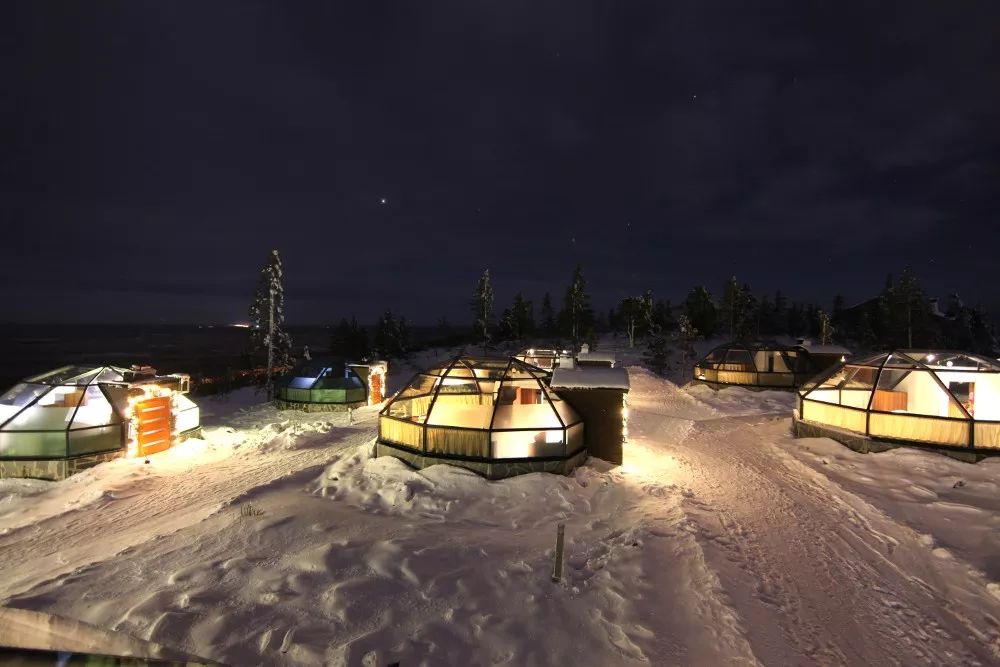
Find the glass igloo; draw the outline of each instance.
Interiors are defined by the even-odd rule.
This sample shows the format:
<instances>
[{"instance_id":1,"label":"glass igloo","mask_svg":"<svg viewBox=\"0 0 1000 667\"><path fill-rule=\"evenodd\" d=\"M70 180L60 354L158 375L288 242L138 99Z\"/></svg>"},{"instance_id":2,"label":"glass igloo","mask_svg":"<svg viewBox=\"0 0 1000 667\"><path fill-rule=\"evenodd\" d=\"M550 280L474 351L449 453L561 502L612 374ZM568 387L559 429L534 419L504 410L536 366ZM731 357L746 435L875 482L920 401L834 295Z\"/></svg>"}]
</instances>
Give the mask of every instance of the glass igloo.
<instances>
[{"instance_id":1,"label":"glass igloo","mask_svg":"<svg viewBox=\"0 0 1000 667\"><path fill-rule=\"evenodd\" d=\"M94 367L68 366L22 381L0 397L0 456L13 458L24 457L60 457L119 449L125 444L124 413L127 392L105 385L124 382L124 370L113 367Z\"/></svg>"},{"instance_id":2,"label":"glass igloo","mask_svg":"<svg viewBox=\"0 0 1000 667\"><path fill-rule=\"evenodd\" d=\"M53 371L25 379L0 396L0 475L61 478L81 467L83 458L94 462L96 456L130 454L145 455L161 451L200 429L199 409L186 395L190 378L182 374L159 376L151 368L131 369L108 366L65 366Z\"/></svg>"},{"instance_id":3,"label":"glass igloo","mask_svg":"<svg viewBox=\"0 0 1000 667\"><path fill-rule=\"evenodd\" d=\"M493 479L533 471L567 472L586 458L583 418L549 387L551 373L516 359L459 356L441 366L418 373L380 412L377 455L397 456L418 468L443 462L470 468Z\"/></svg>"},{"instance_id":4,"label":"glass igloo","mask_svg":"<svg viewBox=\"0 0 1000 667\"><path fill-rule=\"evenodd\" d=\"M728 386L732 385L753 388L780 389L793 389L814 375L819 369L805 349L771 342L734 342L714 349L694 365L693 375L695 380L714 386Z\"/></svg>"},{"instance_id":5,"label":"glass igloo","mask_svg":"<svg viewBox=\"0 0 1000 667\"><path fill-rule=\"evenodd\" d=\"M896 350L842 363L806 383L800 390L799 419L805 426L814 425L834 427L828 435L836 438L839 432L853 433L880 440L971 449L1000 449L1000 362L983 356L960 352L925 350Z\"/></svg>"}]
</instances>

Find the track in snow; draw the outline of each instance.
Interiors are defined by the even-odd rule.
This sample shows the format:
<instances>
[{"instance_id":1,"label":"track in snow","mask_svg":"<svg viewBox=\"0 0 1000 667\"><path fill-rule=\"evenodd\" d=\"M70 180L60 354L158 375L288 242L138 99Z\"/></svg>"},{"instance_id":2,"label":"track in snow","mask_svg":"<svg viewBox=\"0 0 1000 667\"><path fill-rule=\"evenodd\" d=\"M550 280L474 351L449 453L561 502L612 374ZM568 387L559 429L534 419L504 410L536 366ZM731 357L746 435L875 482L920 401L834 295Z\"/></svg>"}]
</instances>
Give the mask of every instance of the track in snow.
<instances>
[{"instance_id":1,"label":"track in snow","mask_svg":"<svg viewBox=\"0 0 1000 667\"><path fill-rule=\"evenodd\" d=\"M939 558L918 533L792 459L775 442L787 440L787 423L719 419L714 409L697 410L688 394L638 369L632 369L633 392L647 401L630 424L630 446L674 457L679 464L664 473L684 489L691 530L696 535L745 627L756 656L765 664L993 664L1000 659L1000 602L987 593L987 583L965 564Z\"/></svg>"}]
</instances>

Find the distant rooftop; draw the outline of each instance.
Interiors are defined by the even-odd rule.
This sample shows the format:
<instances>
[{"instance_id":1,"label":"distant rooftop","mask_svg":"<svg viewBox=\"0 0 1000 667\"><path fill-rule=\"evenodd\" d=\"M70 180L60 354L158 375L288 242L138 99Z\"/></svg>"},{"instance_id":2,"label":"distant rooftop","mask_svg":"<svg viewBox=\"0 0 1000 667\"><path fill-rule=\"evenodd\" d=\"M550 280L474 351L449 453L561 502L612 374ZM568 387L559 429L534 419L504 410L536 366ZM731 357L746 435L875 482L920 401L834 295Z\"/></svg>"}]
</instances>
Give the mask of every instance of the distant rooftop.
<instances>
[{"instance_id":1,"label":"distant rooftop","mask_svg":"<svg viewBox=\"0 0 1000 667\"><path fill-rule=\"evenodd\" d=\"M615 361L615 356L613 353L595 352L580 352L577 356L577 360L581 362L609 362L613 364Z\"/></svg>"},{"instance_id":2,"label":"distant rooftop","mask_svg":"<svg viewBox=\"0 0 1000 667\"><path fill-rule=\"evenodd\" d=\"M628 391L630 387L628 374L625 368L584 367L568 368L559 367L553 371L550 386L554 389L612 389Z\"/></svg>"}]
</instances>

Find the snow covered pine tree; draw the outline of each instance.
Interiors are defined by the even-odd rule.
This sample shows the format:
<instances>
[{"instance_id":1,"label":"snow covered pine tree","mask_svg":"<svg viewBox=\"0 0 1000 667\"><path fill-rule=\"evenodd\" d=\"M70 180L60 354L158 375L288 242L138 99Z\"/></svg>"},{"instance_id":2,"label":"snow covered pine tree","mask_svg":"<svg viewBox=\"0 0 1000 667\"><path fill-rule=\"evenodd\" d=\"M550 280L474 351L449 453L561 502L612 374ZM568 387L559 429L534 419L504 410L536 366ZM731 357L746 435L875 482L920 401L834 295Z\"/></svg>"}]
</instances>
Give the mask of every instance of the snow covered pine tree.
<instances>
[{"instance_id":1,"label":"snow covered pine tree","mask_svg":"<svg viewBox=\"0 0 1000 667\"><path fill-rule=\"evenodd\" d=\"M292 361L290 354L292 342L288 333L284 331L284 307L283 270L279 253L276 249L271 251L266 264L261 272L254 298L249 310L251 340L255 351L266 350L268 357L267 365L266 388L269 400L273 390L273 372L276 367L288 367Z\"/></svg>"},{"instance_id":2,"label":"snow covered pine tree","mask_svg":"<svg viewBox=\"0 0 1000 667\"><path fill-rule=\"evenodd\" d=\"M481 332L484 355L486 353L489 340L489 329L493 319L494 292L490 280L489 270L486 269L478 282L473 297L470 302L470 307L474 316L474 326L477 332Z\"/></svg>"}]
</instances>

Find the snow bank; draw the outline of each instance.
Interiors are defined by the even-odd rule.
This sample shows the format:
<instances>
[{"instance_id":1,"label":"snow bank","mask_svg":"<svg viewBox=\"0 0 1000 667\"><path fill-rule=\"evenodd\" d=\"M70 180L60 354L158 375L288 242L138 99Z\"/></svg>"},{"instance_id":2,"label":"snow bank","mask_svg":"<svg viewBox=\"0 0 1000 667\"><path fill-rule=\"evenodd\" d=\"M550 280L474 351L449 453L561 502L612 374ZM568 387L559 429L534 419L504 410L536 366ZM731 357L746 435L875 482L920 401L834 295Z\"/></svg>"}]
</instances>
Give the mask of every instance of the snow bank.
<instances>
[{"instance_id":1,"label":"snow bank","mask_svg":"<svg viewBox=\"0 0 1000 667\"><path fill-rule=\"evenodd\" d=\"M992 582L1000 582L1000 458L987 459L976 464L964 463L934 452L907 448L899 448L876 454L860 454L828 438L790 439L782 432L775 439L786 453L814 473L820 475L906 524L923 536L926 544L940 557L956 557L968 563Z\"/></svg>"},{"instance_id":2,"label":"snow bank","mask_svg":"<svg viewBox=\"0 0 1000 667\"><path fill-rule=\"evenodd\" d=\"M687 394L721 414L728 416L771 415L783 415L790 416L797 403L797 396L796 392L771 390L754 391L739 387L728 387L717 390L701 384L691 384L684 389Z\"/></svg>"}]
</instances>

